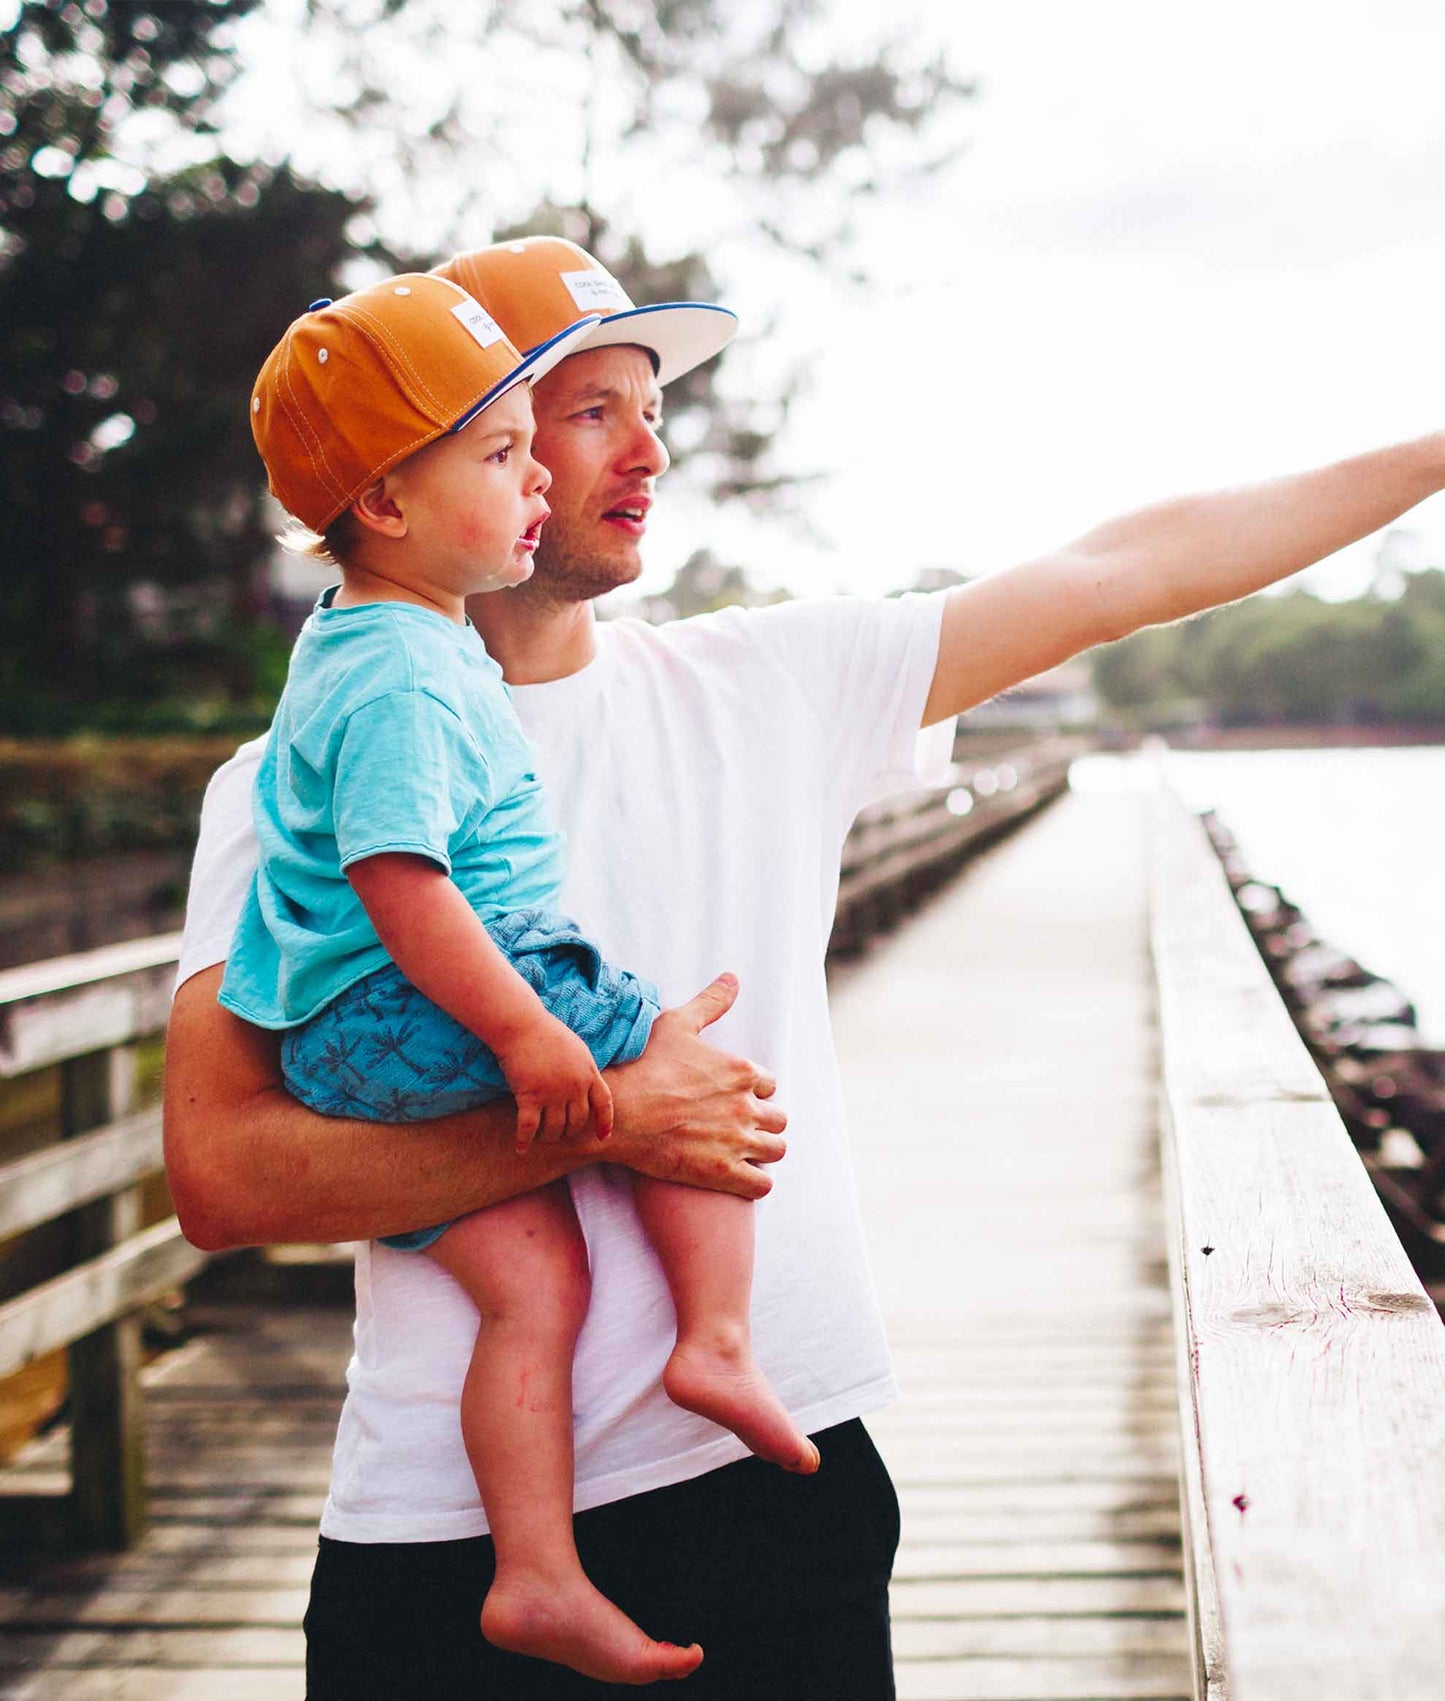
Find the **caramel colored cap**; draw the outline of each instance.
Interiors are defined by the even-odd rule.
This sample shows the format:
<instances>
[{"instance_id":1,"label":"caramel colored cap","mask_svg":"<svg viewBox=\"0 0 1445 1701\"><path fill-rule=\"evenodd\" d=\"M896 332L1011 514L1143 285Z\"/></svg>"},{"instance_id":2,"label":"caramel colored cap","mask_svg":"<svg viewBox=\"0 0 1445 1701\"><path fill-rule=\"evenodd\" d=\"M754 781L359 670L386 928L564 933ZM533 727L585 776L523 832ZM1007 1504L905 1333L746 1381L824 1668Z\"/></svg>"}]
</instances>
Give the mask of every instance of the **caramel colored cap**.
<instances>
[{"instance_id":1,"label":"caramel colored cap","mask_svg":"<svg viewBox=\"0 0 1445 1701\"><path fill-rule=\"evenodd\" d=\"M290 326L261 369L252 394L250 423L274 496L290 513L314 530L323 531L379 476L441 435L460 429L516 384L538 377L567 355L597 322L595 314L568 326L522 355L487 309L454 282L430 273L394 276L335 301L320 300Z\"/></svg>"},{"instance_id":2,"label":"caramel colored cap","mask_svg":"<svg viewBox=\"0 0 1445 1701\"><path fill-rule=\"evenodd\" d=\"M613 275L582 248L559 237L535 236L461 253L435 268L435 274L455 282L481 302L519 348L533 349L589 313L604 316L572 351L627 343L643 346L653 354L659 382L665 385L719 352L737 331L737 317L728 310L708 303L675 302L636 307Z\"/></svg>"}]
</instances>

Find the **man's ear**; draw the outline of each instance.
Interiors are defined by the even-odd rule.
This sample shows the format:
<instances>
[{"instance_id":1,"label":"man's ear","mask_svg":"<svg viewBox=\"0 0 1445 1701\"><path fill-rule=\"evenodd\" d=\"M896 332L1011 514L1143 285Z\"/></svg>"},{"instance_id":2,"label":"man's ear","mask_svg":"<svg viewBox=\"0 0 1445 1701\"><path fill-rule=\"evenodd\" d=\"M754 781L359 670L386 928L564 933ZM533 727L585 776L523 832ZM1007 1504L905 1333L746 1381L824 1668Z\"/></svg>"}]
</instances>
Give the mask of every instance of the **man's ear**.
<instances>
[{"instance_id":1,"label":"man's ear","mask_svg":"<svg viewBox=\"0 0 1445 1701\"><path fill-rule=\"evenodd\" d=\"M350 512L358 525L377 535L392 538L403 538L407 532L406 518L384 474L361 493L351 505Z\"/></svg>"}]
</instances>

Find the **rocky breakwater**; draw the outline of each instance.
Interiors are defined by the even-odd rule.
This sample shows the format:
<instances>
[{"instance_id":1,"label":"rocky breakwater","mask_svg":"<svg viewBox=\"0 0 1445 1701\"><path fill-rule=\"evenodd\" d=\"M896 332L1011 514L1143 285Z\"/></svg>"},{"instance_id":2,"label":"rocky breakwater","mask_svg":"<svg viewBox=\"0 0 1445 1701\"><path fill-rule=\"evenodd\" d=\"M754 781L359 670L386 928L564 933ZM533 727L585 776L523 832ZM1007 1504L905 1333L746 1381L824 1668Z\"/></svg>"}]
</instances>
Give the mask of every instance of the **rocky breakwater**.
<instances>
[{"instance_id":1,"label":"rocky breakwater","mask_svg":"<svg viewBox=\"0 0 1445 1701\"><path fill-rule=\"evenodd\" d=\"M1278 887L1253 878L1229 829L1210 812L1203 820L1244 918L1277 987L1328 1086L1339 1112L1422 1279L1439 1287L1445 1280L1445 1051L1427 1045L1420 1034L1415 1007L1405 993L1320 936L1300 909Z\"/></svg>"}]
</instances>

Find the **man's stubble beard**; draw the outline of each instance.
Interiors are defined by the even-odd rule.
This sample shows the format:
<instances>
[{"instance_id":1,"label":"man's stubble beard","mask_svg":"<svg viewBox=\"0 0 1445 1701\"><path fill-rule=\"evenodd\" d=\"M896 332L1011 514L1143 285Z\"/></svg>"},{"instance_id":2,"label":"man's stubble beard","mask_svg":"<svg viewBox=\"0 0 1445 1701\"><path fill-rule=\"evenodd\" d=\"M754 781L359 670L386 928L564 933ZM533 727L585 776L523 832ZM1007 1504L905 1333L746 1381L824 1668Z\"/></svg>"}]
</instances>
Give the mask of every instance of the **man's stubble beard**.
<instances>
[{"instance_id":1,"label":"man's stubble beard","mask_svg":"<svg viewBox=\"0 0 1445 1701\"><path fill-rule=\"evenodd\" d=\"M636 580L642 570L634 552L630 560L611 561L585 552L554 517L545 527L535 555L532 576L511 593L541 603L572 605L591 601Z\"/></svg>"}]
</instances>

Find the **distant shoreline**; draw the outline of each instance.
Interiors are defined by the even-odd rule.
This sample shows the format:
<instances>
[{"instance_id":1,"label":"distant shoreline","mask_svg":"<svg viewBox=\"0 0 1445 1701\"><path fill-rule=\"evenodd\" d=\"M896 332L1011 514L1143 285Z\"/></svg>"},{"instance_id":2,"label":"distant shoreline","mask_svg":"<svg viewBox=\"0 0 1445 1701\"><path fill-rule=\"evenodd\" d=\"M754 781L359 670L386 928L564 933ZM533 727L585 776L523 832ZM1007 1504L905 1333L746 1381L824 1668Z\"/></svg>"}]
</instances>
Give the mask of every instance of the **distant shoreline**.
<instances>
[{"instance_id":1,"label":"distant shoreline","mask_svg":"<svg viewBox=\"0 0 1445 1701\"><path fill-rule=\"evenodd\" d=\"M1445 745L1445 726L1363 726L1346 724L1313 726L1289 725L1198 729L1163 734L1170 746L1178 751L1259 751L1281 749L1380 748Z\"/></svg>"}]
</instances>

